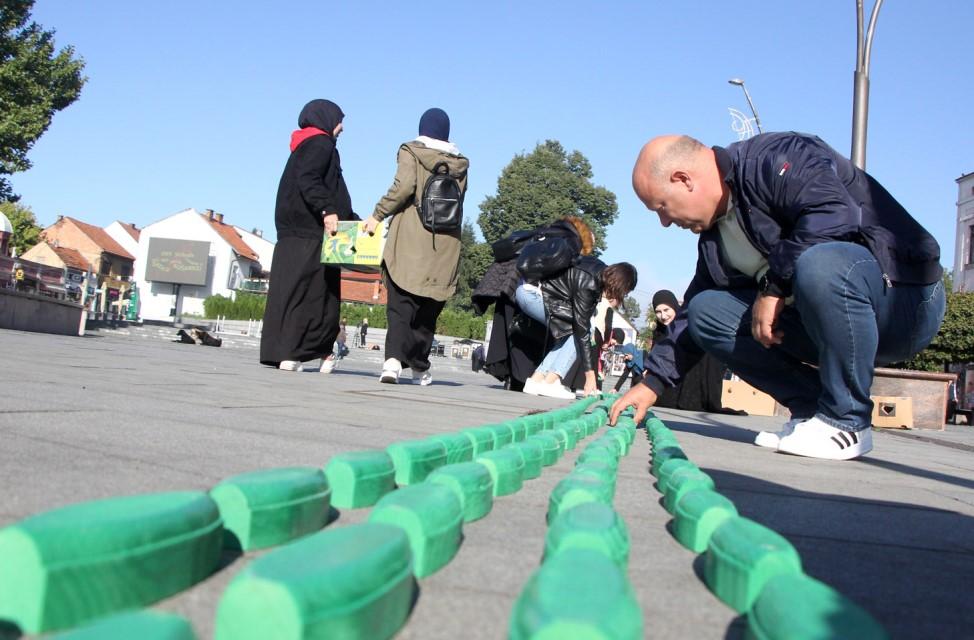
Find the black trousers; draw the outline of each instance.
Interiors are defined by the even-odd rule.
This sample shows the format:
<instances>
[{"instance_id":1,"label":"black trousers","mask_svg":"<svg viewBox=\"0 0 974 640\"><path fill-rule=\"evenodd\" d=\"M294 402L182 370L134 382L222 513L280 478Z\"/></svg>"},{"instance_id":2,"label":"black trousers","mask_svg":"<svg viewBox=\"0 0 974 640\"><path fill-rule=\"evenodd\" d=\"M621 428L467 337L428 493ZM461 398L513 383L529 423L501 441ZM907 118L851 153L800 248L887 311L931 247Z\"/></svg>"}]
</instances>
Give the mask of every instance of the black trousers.
<instances>
[{"instance_id":1,"label":"black trousers","mask_svg":"<svg viewBox=\"0 0 974 640\"><path fill-rule=\"evenodd\" d=\"M330 355L339 330L341 273L339 269L323 265L320 260L322 240L286 236L278 239L272 262L273 279L270 284L263 321L263 327L260 348L260 360L262 364L277 367L284 359L303 362Z\"/></svg>"},{"instance_id":2,"label":"black trousers","mask_svg":"<svg viewBox=\"0 0 974 640\"><path fill-rule=\"evenodd\" d=\"M388 325L385 343L385 358L396 358L403 366L417 372L424 372L430 368L429 356L437 320L446 302L412 294L398 287L387 272L384 277L387 284L387 317Z\"/></svg>"}]
</instances>

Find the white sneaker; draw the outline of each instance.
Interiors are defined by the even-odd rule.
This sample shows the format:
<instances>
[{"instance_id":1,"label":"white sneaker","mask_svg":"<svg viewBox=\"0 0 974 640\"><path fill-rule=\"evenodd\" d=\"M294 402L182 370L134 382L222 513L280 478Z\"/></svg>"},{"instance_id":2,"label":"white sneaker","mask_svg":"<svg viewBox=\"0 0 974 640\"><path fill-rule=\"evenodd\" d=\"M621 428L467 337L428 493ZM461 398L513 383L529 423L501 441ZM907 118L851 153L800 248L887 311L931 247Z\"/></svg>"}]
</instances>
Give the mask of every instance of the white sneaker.
<instances>
[{"instance_id":1,"label":"white sneaker","mask_svg":"<svg viewBox=\"0 0 974 640\"><path fill-rule=\"evenodd\" d=\"M285 371L303 371L303 365L300 361L286 360L279 363L279 369Z\"/></svg>"},{"instance_id":2,"label":"white sneaker","mask_svg":"<svg viewBox=\"0 0 974 640\"><path fill-rule=\"evenodd\" d=\"M872 450L872 434L870 428L856 432L843 431L832 426L813 416L808 420L795 425L793 433L781 438L778 448L779 452L808 457L835 460L849 460L865 454Z\"/></svg>"},{"instance_id":3,"label":"white sneaker","mask_svg":"<svg viewBox=\"0 0 974 640\"><path fill-rule=\"evenodd\" d=\"M382 371L380 375L380 382L390 384L398 384L398 380L402 370L401 362L394 358L389 358L384 362Z\"/></svg>"},{"instance_id":4,"label":"white sneaker","mask_svg":"<svg viewBox=\"0 0 974 640\"><path fill-rule=\"evenodd\" d=\"M537 396L539 393L540 387L543 383L536 380L532 378L528 378L525 382L523 388L523 392L528 394Z\"/></svg>"},{"instance_id":5,"label":"white sneaker","mask_svg":"<svg viewBox=\"0 0 974 640\"><path fill-rule=\"evenodd\" d=\"M414 383L418 383L422 386L429 386L432 382L432 377L431 373L429 370L422 372L412 371L412 379Z\"/></svg>"},{"instance_id":6,"label":"white sneaker","mask_svg":"<svg viewBox=\"0 0 974 640\"><path fill-rule=\"evenodd\" d=\"M325 374L331 374L338 366L338 359L333 355L321 360L320 373Z\"/></svg>"},{"instance_id":7,"label":"white sneaker","mask_svg":"<svg viewBox=\"0 0 974 640\"><path fill-rule=\"evenodd\" d=\"M537 383L537 395L547 397L561 399L568 399L572 400L576 399L575 393L571 391L559 383L555 382L556 383Z\"/></svg>"},{"instance_id":8,"label":"white sneaker","mask_svg":"<svg viewBox=\"0 0 974 640\"><path fill-rule=\"evenodd\" d=\"M774 449L779 447L780 439L793 433L795 426L805 420L801 419L791 419L784 424L781 430L776 432L768 431L763 431L759 432L754 441L757 446Z\"/></svg>"}]
</instances>

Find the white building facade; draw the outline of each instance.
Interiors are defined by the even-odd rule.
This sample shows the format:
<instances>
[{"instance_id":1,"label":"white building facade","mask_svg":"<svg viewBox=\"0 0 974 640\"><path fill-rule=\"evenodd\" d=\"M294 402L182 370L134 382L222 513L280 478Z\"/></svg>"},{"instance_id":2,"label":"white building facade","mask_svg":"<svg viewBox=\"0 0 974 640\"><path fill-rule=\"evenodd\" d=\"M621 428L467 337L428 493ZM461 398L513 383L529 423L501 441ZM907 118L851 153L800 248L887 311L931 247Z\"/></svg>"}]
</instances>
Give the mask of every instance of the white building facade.
<instances>
[{"instance_id":1,"label":"white building facade","mask_svg":"<svg viewBox=\"0 0 974 640\"><path fill-rule=\"evenodd\" d=\"M136 277L140 294L140 318L151 321L173 321L185 315L205 316L203 301L214 294L232 298L242 279L259 275L264 270L255 251L247 245L231 225L222 223L222 215L209 211L202 213L190 208L149 225L140 231L136 259ZM203 242L210 243L205 285L199 286L146 280L150 243L154 238Z\"/></svg>"},{"instance_id":2,"label":"white building facade","mask_svg":"<svg viewBox=\"0 0 974 640\"><path fill-rule=\"evenodd\" d=\"M974 172L963 175L957 179L958 189L955 259L953 273L953 291L958 292L974 292Z\"/></svg>"}]
</instances>

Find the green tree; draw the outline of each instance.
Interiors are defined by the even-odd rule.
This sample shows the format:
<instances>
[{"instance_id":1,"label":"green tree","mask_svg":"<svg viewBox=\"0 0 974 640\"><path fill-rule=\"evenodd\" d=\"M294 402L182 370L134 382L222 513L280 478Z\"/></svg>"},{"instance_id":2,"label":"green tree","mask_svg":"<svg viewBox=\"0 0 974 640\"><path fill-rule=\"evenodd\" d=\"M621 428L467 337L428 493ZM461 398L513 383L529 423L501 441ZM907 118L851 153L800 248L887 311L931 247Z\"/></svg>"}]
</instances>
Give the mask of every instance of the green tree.
<instances>
[{"instance_id":1,"label":"green tree","mask_svg":"<svg viewBox=\"0 0 974 640\"><path fill-rule=\"evenodd\" d=\"M30 14L34 0L4 0L0 5L0 200L16 200L7 176L31 168L26 154L49 126L54 114L72 104L78 97L87 78L82 75L84 60L75 57L73 48L68 46L56 51L54 41L55 30L47 30L31 20Z\"/></svg>"},{"instance_id":2,"label":"green tree","mask_svg":"<svg viewBox=\"0 0 974 640\"><path fill-rule=\"evenodd\" d=\"M974 362L974 325L970 322L974 314L974 293L948 293L945 317L938 334L927 348L922 351L909 361L894 366L902 368L931 371L943 371L945 363Z\"/></svg>"},{"instance_id":3,"label":"green tree","mask_svg":"<svg viewBox=\"0 0 974 640\"><path fill-rule=\"evenodd\" d=\"M515 156L499 177L496 195L486 197L480 206L479 226L487 242L493 242L518 229L526 229L549 223L564 216L573 215L583 218L595 232L597 249L604 249L605 229L617 218L618 210L615 194L606 188L592 184L592 168L590 162L578 151L567 152L558 141L548 140L538 146L529 154Z\"/></svg>"},{"instance_id":4,"label":"green tree","mask_svg":"<svg viewBox=\"0 0 974 640\"><path fill-rule=\"evenodd\" d=\"M461 237L461 249L457 289L454 295L448 302L447 308L469 311L473 309L470 298L472 292L492 262L493 258L488 244L477 241L474 228L471 222L465 221L462 228Z\"/></svg>"},{"instance_id":5,"label":"green tree","mask_svg":"<svg viewBox=\"0 0 974 640\"><path fill-rule=\"evenodd\" d=\"M619 313L635 326L641 315L641 307L637 300L630 295L625 298L619 309Z\"/></svg>"},{"instance_id":6,"label":"green tree","mask_svg":"<svg viewBox=\"0 0 974 640\"><path fill-rule=\"evenodd\" d=\"M29 207L8 201L0 203L0 212L7 217L13 228L10 246L15 249L17 255L21 255L40 241L41 227L37 225L35 215Z\"/></svg>"}]
</instances>

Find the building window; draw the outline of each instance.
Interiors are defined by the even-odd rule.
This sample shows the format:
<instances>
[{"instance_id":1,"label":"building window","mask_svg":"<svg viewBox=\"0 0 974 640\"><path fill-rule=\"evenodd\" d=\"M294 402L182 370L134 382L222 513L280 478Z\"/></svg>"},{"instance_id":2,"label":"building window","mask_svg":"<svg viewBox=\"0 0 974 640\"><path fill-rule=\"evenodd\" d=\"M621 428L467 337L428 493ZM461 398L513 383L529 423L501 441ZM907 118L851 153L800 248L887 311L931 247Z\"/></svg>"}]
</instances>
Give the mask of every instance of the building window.
<instances>
[{"instance_id":1,"label":"building window","mask_svg":"<svg viewBox=\"0 0 974 640\"><path fill-rule=\"evenodd\" d=\"M969 226L968 239L968 246L967 265L974 265L974 225Z\"/></svg>"},{"instance_id":2,"label":"building window","mask_svg":"<svg viewBox=\"0 0 974 640\"><path fill-rule=\"evenodd\" d=\"M111 261L103 256L100 267L100 274L106 276L110 274L112 265Z\"/></svg>"}]
</instances>

